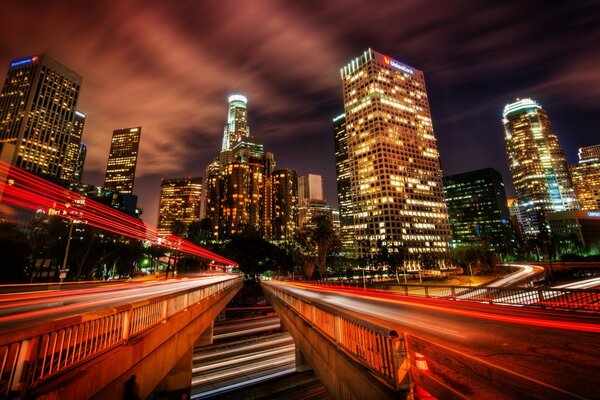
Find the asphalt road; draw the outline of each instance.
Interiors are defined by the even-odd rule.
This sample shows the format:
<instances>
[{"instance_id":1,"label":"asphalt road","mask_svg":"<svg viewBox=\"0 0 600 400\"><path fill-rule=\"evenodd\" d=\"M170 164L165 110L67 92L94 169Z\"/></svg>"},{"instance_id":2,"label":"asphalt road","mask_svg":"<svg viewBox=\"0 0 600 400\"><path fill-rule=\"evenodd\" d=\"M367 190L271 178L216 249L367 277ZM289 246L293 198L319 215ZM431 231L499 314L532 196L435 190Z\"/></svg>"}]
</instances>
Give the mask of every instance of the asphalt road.
<instances>
[{"instance_id":1,"label":"asphalt road","mask_svg":"<svg viewBox=\"0 0 600 400\"><path fill-rule=\"evenodd\" d=\"M91 313L104 309L130 303L206 285L233 278L233 275L209 275L159 281L136 281L113 284L98 284L93 287L80 288L70 287L65 290L52 289L48 290L0 294L0 335L50 323L64 318Z\"/></svg>"},{"instance_id":2,"label":"asphalt road","mask_svg":"<svg viewBox=\"0 0 600 400\"><path fill-rule=\"evenodd\" d=\"M584 398L597 399L600 394L600 318L592 316L581 316L537 310L444 300L424 299L358 290L339 290L333 291L329 288L303 284L273 282L269 285L281 286L299 296L359 313L366 319L451 349L482 365L491 365L509 372L515 378L522 377L538 383L556 393L557 398ZM523 398L541 398L533 393L523 393Z\"/></svg>"}]
</instances>

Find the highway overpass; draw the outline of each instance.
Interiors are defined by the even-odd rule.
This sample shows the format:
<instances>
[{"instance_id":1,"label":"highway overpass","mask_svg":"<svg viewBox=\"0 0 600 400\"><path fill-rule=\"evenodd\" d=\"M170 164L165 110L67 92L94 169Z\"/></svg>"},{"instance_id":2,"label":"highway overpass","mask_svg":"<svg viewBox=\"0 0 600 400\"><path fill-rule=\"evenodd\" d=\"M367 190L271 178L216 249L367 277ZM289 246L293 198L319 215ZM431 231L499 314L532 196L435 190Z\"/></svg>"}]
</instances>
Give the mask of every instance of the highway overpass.
<instances>
[{"instance_id":1,"label":"highway overpass","mask_svg":"<svg viewBox=\"0 0 600 400\"><path fill-rule=\"evenodd\" d=\"M518 306L519 289L511 289L511 295L501 294L512 306L501 306L475 301L463 301L455 296L453 300L414 297L382 292L296 283L268 282L262 285L268 297L295 341L306 362L311 365L332 396L339 399L397 398L407 394L417 386L442 399L551 399L596 399L600 388L600 320L596 312L552 311ZM593 300L598 301L598 291L591 291ZM539 292L523 289L521 294ZM489 288L490 293L499 293L497 288ZM598 310L598 303L590 309Z\"/></svg>"},{"instance_id":2,"label":"highway overpass","mask_svg":"<svg viewBox=\"0 0 600 400\"><path fill-rule=\"evenodd\" d=\"M189 393L192 370L193 347L196 342L211 342L213 321L243 284L243 279L237 276L221 274L177 280L121 283L79 288L75 285L63 285L62 289L0 294L0 398L36 398L42 396L65 399L122 399L128 395L145 398L156 391L174 395Z\"/></svg>"}]
</instances>

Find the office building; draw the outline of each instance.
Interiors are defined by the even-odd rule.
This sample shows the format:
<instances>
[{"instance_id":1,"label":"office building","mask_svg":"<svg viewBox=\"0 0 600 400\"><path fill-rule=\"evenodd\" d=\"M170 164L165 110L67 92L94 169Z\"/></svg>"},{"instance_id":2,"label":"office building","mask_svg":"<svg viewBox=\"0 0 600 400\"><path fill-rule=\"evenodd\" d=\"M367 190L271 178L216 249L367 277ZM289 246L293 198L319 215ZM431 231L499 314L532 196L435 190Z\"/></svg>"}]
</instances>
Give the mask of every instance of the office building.
<instances>
[{"instance_id":1,"label":"office building","mask_svg":"<svg viewBox=\"0 0 600 400\"><path fill-rule=\"evenodd\" d=\"M247 99L244 95L234 94L228 98L229 104L227 122L224 128L224 132L222 144L222 151L232 150L236 143L244 138L248 138L250 135L247 117Z\"/></svg>"},{"instance_id":2,"label":"office building","mask_svg":"<svg viewBox=\"0 0 600 400\"><path fill-rule=\"evenodd\" d=\"M106 176L104 184L105 189L114 192L126 194L131 194L133 190L140 138L142 127L134 127L115 130L113 132L107 166Z\"/></svg>"},{"instance_id":3,"label":"office building","mask_svg":"<svg viewBox=\"0 0 600 400\"><path fill-rule=\"evenodd\" d=\"M158 221L158 228L159 234L165 235L173 232L172 228L175 221L181 222L187 228L191 223L200 221L200 210L202 190L202 177L186 177L188 178L161 179Z\"/></svg>"},{"instance_id":4,"label":"office building","mask_svg":"<svg viewBox=\"0 0 600 400\"><path fill-rule=\"evenodd\" d=\"M443 192L441 172L437 144L433 128L423 72L370 49L341 69L351 187L353 221L358 255L362 257L371 257L379 253L378 242L393 252L402 247L407 251L407 267L420 267L419 260L422 254L440 255L447 252L451 235Z\"/></svg>"},{"instance_id":5,"label":"office building","mask_svg":"<svg viewBox=\"0 0 600 400\"><path fill-rule=\"evenodd\" d=\"M75 126L76 108L82 81L81 76L45 54L11 61L0 97L0 143L2 147L2 158L10 161L12 165L51 179L58 181L62 178L66 163L70 165L69 154L69 144L79 128Z\"/></svg>"},{"instance_id":6,"label":"office building","mask_svg":"<svg viewBox=\"0 0 600 400\"><path fill-rule=\"evenodd\" d=\"M324 200L323 189L322 176L314 174L309 174L306 176L302 176L298 178L298 187L299 203L301 204L306 201L310 199L315 200Z\"/></svg>"},{"instance_id":7,"label":"office building","mask_svg":"<svg viewBox=\"0 0 600 400\"><path fill-rule=\"evenodd\" d=\"M547 218L552 234L555 249L560 254L600 255L600 211L563 211L548 214Z\"/></svg>"},{"instance_id":8,"label":"office building","mask_svg":"<svg viewBox=\"0 0 600 400\"><path fill-rule=\"evenodd\" d=\"M582 210L590 211L595 210L600 210L600 145L585 147L579 149L579 163L570 167L571 176L574 190Z\"/></svg>"},{"instance_id":9,"label":"office building","mask_svg":"<svg viewBox=\"0 0 600 400\"><path fill-rule=\"evenodd\" d=\"M351 256L355 255L356 248L355 241L351 191L351 180L348 150L348 136L346 133L346 124L345 113L333 118L333 126L335 153L336 171L336 179L339 210L339 222L340 226L339 233L342 249L347 255Z\"/></svg>"},{"instance_id":10,"label":"office building","mask_svg":"<svg viewBox=\"0 0 600 400\"><path fill-rule=\"evenodd\" d=\"M220 155L207 168L205 204L205 216L210 219L213 227L213 238L217 240L227 239L233 235L251 231L257 232L266 239L270 239L272 232L272 175L275 165L274 154L264 151L264 146L249 135L247 120L246 97L239 95L233 95L229 99L228 121L226 125Z\"/></svg>"},{"instance_id":11,"label":"office building","mask_svg":"<svg viewBox=\"0 0 600 400\"><path fill-rule=\"evenodd\" d=\"M272 177L273 216L272 221L272 240L287 241L293 239L298 229L298 179L296 171L289 169L278 169L273 172Z\"/></svg>"},{"instance_id":12,"label":"office building","mask_svg":"<svg viewBox=\"0 0 600 400\"><path fill-rule=\"evenodd\" d=\"M505 134L505 142L509 165L520 206L522 210L524 229L526 234L534 235L547 228L545 217L547 213L552 212L576 210L578 205L572 186L565 157L546 111L536 102L530 99L522 99L506 105L503 111L503 123Z\"/></svg>"},{"instance_id":13,"label":"office building","mask_svg":"<svg viewBox=\"0 0 600 400\"><path fill-rule=\"evenodd\" d=\"M482 246L500 254L506 254L512 245L512 238L509 211L503 182L501 174L494 169L488 168L449 176L443 178L445 196L452 233L452 248L463 247Z\"/></svg>"},{"instance_id":14,"label":"office building","mask_svg":"<svg viewBox=\"0 0 600 400\"><path fill-rule=\"evenodd\" d=\"M81 141L85 124L85 114L77 110L76 109L74 116L73 127L67 147L64 164L60 178L68 182L80 182L83 165L87 148L82 149L82 145Z\"/></svg>"},{"instance_id":15,"label":"office building","mask_svg":"<svg viewBox=\"0 0 600 400\"><path fill-rule=\"evenodd\" d=\"M324 216L333 223L333 211L331 207L323 200L317 199L305 199L298 207L298 211L299 229L307 229L315 226L313 222L313 219L318 216Z\"/></svg>"}]
</instances>

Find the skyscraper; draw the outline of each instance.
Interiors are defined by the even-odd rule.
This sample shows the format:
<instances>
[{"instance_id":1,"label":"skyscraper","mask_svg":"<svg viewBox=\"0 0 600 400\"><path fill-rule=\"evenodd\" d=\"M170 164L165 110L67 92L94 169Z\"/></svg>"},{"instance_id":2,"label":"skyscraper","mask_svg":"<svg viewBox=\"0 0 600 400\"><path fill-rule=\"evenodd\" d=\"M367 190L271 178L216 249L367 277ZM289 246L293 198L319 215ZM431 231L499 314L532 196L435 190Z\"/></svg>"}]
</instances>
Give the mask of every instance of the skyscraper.
<instances>
[{"instance_id":1,"label":"skyscraper","mask_svg":"<svg viewBox=\"0 0 600 400\"><path fill-rule=\"evenodd\" d=\"M160 234L164 234L173 233L172 228L175 221L183 223L186 227L193 222L200 221L200 211L202 188L202 177L187 177L189 178L161 179L158 224L158 229Z\"/></svg>"},{"instance_id":2,"label":"skyscraper","mask_svg":"<svg viewBox=\"0 0 600 400\"><path fill-rule=\"evenodd\" d=\"M225 239L233 235L249 230L254 230L262 235L265 239L270 239L272 231L272 184L271 175L275 165L274 154L264 151L264 146L249 135L249 131L247 123L246 98L240 95L234 95L229 98L228 122L225 127L222 149L219 156L208 166L207 171L205 202L205 216L210 219L213 226L213 238L220 240Z\"/></svg>"},{"instance_id":3,"label":"skyscraper","mask_svg":"<svg viewBox=\"0 0 600 400\"><path fill-rule=\"evenodd\" d=\"M272 177L273 214L272 225L273 232L272 239L285 241L293 239L298 229L298 179L296 171L289 169L280 169L274 171Z\"/></svg>"},{"instance_id":4,"label":"skyscraper","mask_svg":"<svg viewBox=\"0 0 600 400\"><path fill-rule=\"evenodd\" d=\"M600 145L585 147L579 149L579 163L570 167L572 180L574 189L582 210L600 210Z\"/></svg>"},{"instance_id":5,"label":"skyscraper","mask_svg":"<svg viewBox=\"0 0 600 400\"><path fill-rule=\"evenodd\" d=\"M353 220L359 256L368 257L378 252L378 242L393 252L400 248L406 249L408 266L417 266L421 254L441 254L447 251L450 239L450 229L443 191L437 144L433 128L423 73L398 61L370 49L341 69L350 173Z\"/></svg>"},{"instance_id":6,"label":"skyscraper","mask_svg":"<svg viewBox=\"0 0 600 400\"><path fill-rule=\"evenodd\" d=\"M348 147L348 137L346 133L346 123L345 114L341 114L333 119L333 126L335 153L336 169L336 179L339 209L340 239L344 252L351 255L355 253L355 242L351 190L351 180Z\"/></svg>"},{"instance_id":7,"label":"skyscraper","mask_svg":"<svg viewBox=\"0 0 600 400\"><path fill-rule=\"evenodd\" d=\"M325 215L332 221L332 209L326 202L323 195L323 191L322 176L314 174L309 174L306 176L302 176L298 178L298 209L299 221L298 223L300 228L311 225L313 218L319 215Z\"/></svg>"},{"instance_id":8,"label":"skyscraper","mask_svg":"<svg viewBox=\"0 0 600 400\"><path fill-rule=\"evenodd\" d=\"M301 204L305 201L309 199L316 200L324 200L323 189L322 176L314 174L309 174L306 176L302 176L298 178L298 187L299 203Z\"/></svg>"},{"instance_id":9,"label":"skyscraper","mask_svg":"<svg viewBox=\"0 0 600 400\"><path fill-rule=\"evenodd\" d=\"M63 173L70 140L75 130L74 121L82 77L45 54L12 61L0 96L0 143L4 157L11 160L13 165L46 177L60 179Z\"/></svg>"},{"instance_id":10,"label":"skyscraper","mask_svg":"<svg viewBox=\"0 0 600 400\"><path fill-rule=\"evenodd\" d=\"M236 143L243 138L246 138L250 136L247 118L247 99L244 95L234 94L228 98L229 104L227 122L225 126L222 145L222 150L232 150Z\"/></svg>"},{"instance_id":11,"label":"skyscraper","mask_svg":"<svg viewBox=\"0 0 600 400\"><path fill-rule=\"evenodd\" d=\"M479 170L443 177L445 196L452 233L452 247L464 247L478 245L488 246L490 250L500 253L506 254L511 245L512 237L511 233L510 216L502 177L499 172L492 168L488 168Z\"/></svg>"},{"instance_id":12,"label":"skyscraper","mask_svg":"<svg viewBox=\"0 0 600 400\"><path fill-rule=\"evenodd\" d=\"M538 103L530 99L522 99L506 105L503 111L503 122L505 134L505 142L511 174L518 198L519 205L522 209L524 229L526 234L536 234L546 228L546 213L570 210L576 210L578 206L574 193L569 175L565 157L547 114Z\"/></svg>"},{"instance_id":13,"label":"skyscraper","mask_svg":"<svg viewBox=\"0 0 600 400\"><path fill-rule=\"evenodd\" d=\"M67 147L64 164L61 175L61 179L70 182L79 182L81 177L81 170L84 165L79 165L81 161L82 153L81 141L86 118L84 113L76 110L74 116L73 126ZM83 158L85 155L87 148L85 148Z\"/></svg>"},{"instance_id":14,"label":"skyscraper","mask_svg":"<svg viewBox=\"0 0 600 400\"><path fill-rule=\"evenodd\" d=\"M87 153L87 146L85 143L81 143L79 149L79 151L76 165L74 173L74 181L77 182L81 182L82 175L86 157Z\"/></svg>"},{"instance_id":15,"label":"skyscraper","mask_svg":"<svg viewBox=\"0 0 600 400\"><path fill-rule=\"evenodd\" d=\"M133 190L135 174L141 131L142 127L134 127L115 130L113 132L107 166L106 178L105 179L104 188L110 191L125 194L131 194Z\"/></svg>"}]
</instances>

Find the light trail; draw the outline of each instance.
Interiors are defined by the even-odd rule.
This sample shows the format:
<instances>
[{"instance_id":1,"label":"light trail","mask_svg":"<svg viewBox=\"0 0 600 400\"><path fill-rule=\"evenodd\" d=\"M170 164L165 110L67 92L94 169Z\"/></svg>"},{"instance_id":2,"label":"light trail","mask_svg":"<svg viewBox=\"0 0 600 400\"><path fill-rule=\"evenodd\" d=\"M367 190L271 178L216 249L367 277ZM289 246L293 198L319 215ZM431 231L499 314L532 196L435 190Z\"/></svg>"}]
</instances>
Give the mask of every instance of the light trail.
<instances>
[{"instance_id":1,"label":"light trail","mask_svg":"<svg viewBox=\"0 0 600 400\"><path fill-rule=\"evenodd\" d=\"M348 308L358 312L363 312L367 311L376 314L380 317L385 317L377 307L370 308L359 302L351 309L348 298L365 298L400 305L407 305L413 307L468 317L522 325L597 333L600 333L600 323L594 323L574 322L546 319L541 316L531 317L508 315L500 310L487 308L487 312L459 308L457 303L448 300L430 299L419 299L368 290L364 291L345 289L336 289L335 294L343 294L347 297L339 299L332 299L322 296L315 296L316 299L325 301L337 306ZM311 290L323 293L331 293L330 289L316 285L306 285L299 283L277 283L288 287L293 286L301 290L301 295L305 296L309 294ZM435 325L430 329L439 331L445 329ZM469 308L475 306L470 302Z\"/></svg>"},{"instance_id":2,"label":"light trail","mask_svg":"<svg viewBox=\"0 0 600 400\"><path fill-rule=\"evenodd\" d=\"M144 285L124 285L114 290L107 291L102 288L78 289L74 295L68 291L61 292L62 296L52 298L53 307L47 308L48 304L41 301L36 303L37 308L30 310L19 312L20 308L19 301L13 304L16 314L0 316L0 333L4 333L24 329L28 326L33 326L50 321L55 321L73 316L87 313L110 306L116 306L136 301L173 293L191 288L203 286L230 279L231 275L212 276L186 280L160 281Z\"/></svg>"},{"instance_id":3,"label":"light trail","mask_svg":"<svg viewBox=\"0 0 600 400\"><path fill-rule=\"evenodd\" d=\"M154 245L211 260L223 265L237 266L237 263L174 235L160 236L157 228L122 212L47 181L35 175L0 161L0 198L2 202L31 211L41 210L48 214L72 221L74 223L80 223L134 239L150 242Z\"/></svg>"}]
</instances>

